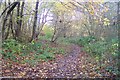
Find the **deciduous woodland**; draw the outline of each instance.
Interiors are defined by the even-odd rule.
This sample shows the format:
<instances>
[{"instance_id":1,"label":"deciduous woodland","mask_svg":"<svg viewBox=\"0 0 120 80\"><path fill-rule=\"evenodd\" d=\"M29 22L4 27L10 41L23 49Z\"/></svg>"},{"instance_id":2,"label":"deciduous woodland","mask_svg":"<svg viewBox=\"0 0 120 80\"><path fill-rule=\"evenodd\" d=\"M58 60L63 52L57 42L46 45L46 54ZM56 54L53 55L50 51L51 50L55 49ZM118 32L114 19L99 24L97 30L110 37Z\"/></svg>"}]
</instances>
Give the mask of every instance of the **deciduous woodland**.
<instances>
[{"instance_id":1,"label":"deciduous woodland","mask_svg":"<svg viewBox=\"0 0 120 80\"><path fill-rule=\"evenodd\" d=\"M34 78L69 78L73 79L82 78L108 78L112 80L113 78L118 79L120 78L120 46L118 45L120 40L120 1L102 0L95 0L97 1L92 0L86 1L88 0L56 0L52 1L42 0L0 0L0 34L1 32L0 38L2 43L2 47L0 49L0 53L2 57L0 58L1 64L1 77Z\"/></svg>"}]
</instances>

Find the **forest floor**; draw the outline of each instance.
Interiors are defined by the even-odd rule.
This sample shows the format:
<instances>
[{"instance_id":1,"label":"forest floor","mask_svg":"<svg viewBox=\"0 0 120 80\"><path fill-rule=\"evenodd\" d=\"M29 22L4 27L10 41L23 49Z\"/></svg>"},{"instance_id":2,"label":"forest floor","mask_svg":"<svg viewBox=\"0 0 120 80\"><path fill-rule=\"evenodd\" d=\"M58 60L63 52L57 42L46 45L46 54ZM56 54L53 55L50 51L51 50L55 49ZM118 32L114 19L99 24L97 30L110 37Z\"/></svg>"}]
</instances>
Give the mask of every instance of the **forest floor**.
<instances>
[{"instance_id":1,"label":"forest floor","mask_svg":"<svg viewBox=\"0 0 120 80\"><path fill-rule=\"evenodd\" d=\"M95 62L94 59L92 59L89 55L82 51L80 46L73 44L72 43L69 47L70 52L69 53L65 55L59 54L57 54L55 59L54 60L44 61L41 62L33 66L26 64L12 63L12 64L8 66L8 61L6 60L1 61L3 62L2 69L2 74L3 76L12 77L10 76L15 77L19 77L17 78L26 77L32 77L49 78L80 78L87 77L91 78L92 76L92 78L97 77L110 77L115 76L109 72L108 73L105 69L104 70L105 66L100 68L98 65L99 64ZM107 65L109 65L108 63Z\"/></svg>"}]
</instances>

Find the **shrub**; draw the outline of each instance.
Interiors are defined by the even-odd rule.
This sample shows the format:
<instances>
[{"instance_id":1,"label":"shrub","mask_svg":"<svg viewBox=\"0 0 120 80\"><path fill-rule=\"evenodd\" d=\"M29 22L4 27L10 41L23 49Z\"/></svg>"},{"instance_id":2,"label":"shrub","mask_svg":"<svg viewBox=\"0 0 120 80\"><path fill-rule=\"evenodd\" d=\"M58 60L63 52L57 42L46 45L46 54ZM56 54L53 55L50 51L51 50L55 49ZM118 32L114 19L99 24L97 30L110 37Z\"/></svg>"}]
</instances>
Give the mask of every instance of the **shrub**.
<instances>
[{"instance_id":1,"label":"shrub","mask_svg":"<svg viewBox=\"0 0 120 80\"><path fill-rule=\"evenodd\" d=\"M102 41L97 41L99 42L91 43L84 45L84 49L82 50L84 50L89 54L92 56L96 56L100 58L101 58L102 55L108 50L108 46L106 42Z\"/></svg>"},{"instance_id":2,"label":"shrub","mask_svg":"<svg viewBox=\"0 0 120 80\"><path fill-rule=\"evenodd\" d=\"M4 41L2 45L2 47L11 51L15 53L20 53L22 49L22 44L21 44L15 40L13 39L9 39L5 41Z\"/></svg>"},{"instance_id":3,"label":"shrub","mask_svg":"<svg viewBox=\"0 0 120 80\"><path fill-rule=\"evenodd\" d=\"M83 46L92 42L95 42L97 39L93 36L85 36L87 37L82 37L76 42L80 45Z\"/></svg>"}]
</instances>

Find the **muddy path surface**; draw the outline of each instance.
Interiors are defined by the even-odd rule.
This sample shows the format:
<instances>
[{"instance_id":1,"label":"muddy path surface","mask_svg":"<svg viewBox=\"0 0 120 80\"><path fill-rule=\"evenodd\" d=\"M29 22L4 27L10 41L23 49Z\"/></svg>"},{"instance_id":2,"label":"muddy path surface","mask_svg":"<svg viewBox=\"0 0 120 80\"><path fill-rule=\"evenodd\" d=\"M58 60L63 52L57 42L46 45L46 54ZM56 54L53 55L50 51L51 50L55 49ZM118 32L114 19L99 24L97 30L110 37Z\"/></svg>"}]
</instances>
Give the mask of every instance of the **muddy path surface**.
<instances>
[{"instance_id":1,"label":"muddy path surface","mask_svg":"<svg viewBox=\"0 0 120 80\"><path fill-rule=\"evenodd\" d=\"M56 68L52 70L53 69L49 70L48 71L48 76L56 78L72 78L77 74L78 76L79 73L77 68L78 64L78 62L79 58L78 60L81 51L80 47L76 45L72 45L71 52L64 57L61 58L55 61L56 64L57 62L57 67Z\"/></svg>"}]
</instances>

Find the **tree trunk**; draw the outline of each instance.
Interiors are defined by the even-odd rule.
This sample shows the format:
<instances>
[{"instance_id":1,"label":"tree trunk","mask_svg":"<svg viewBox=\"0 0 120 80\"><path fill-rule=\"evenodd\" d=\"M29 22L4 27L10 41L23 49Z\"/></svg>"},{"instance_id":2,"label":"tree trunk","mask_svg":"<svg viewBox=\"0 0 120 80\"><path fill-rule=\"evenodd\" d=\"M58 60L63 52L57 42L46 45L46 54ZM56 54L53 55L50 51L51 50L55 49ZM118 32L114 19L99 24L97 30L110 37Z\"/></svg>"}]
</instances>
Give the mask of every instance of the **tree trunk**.
<instances>
[{"instance_id":1,"label":"tree trunk","mask_svg":"<svg viewBox=\"0 0 120 80\"><path fill-rule=\"evenodd\" d=\"M20 2L19 2L17 10L17 25L16 36L18 40L20 40L20 36L21 32L22 22L23 12L24 4L25 4L23 0L21 7L21 11L20 8Z\"/></svg>"},{"instance_id":2,"label":"tree trunk","mask_svg":"<svg viewBox=\"0 0 120 80\"><path fill-rule=\"evenodd\" d=\"M118 4L117 17L118 30L118 41L119 39L120 41L120 6L120 2L119 0ZM119 41L118 52L118 71L120 72L120 62L119 64L120 58L120 42ZM118 75L118 79L120 77L120 73Z\"/></svg>"},{"instance_id":3,"label":"tree trunk","mask_svg":"<svg viewBox=\"0 0 120 80\"><path fill-rule=\"evenodd\" d=\"M35 10L34 21L33 26L32 37L30 41L30 42L34 39L36 31L37 22L37 18L38 10L39 0L37 0Z\"/></svg>"},{"instance_id":4,"label":"tree trunk","mask_svg":"<svg viewBox=\"0 0 120 80\"><path fill-rule=\"evenodd\" d=\"M54 31L53 35L51 39L51 42L55 42L55 38L54 40L57 30L56 29L56 24L54 27Z\"/></svg>"},{"instance_id":5,"label":"tree trunk","mask_svg":"<svg viewBox=\"0 0 120 80\"><path fill-rule=\"evenodd\" d=\"M20 28L20 22L19 24L20 20L19 22L20 18L20 3L19 1L17 8L17 22L16 20L17 24L15 32L16 30L15 34L16 33L15 37L16 35L16 39L18 39L19 35L19 30L20 32L19 26Z\"/></svg>"},{"instance_id":6,"label":"tree trunk","mask_svg":"<svg viewBox=\"0 0 120 80\"><path fill-rule=\"evenodd\" d=\"M22 3L20 15L20 31L21 29L22 23L23 11L24 6L25 2L23 1Z\"/></svg>"},{"instance_id":7,"label":"tree trunk","mask_svg":"<svg viewBox=\"0 0 120 80\"><path fill-rule=\"evenodd\" d=\"M12 13L10 13L10 18L8 28L7 32L5 36L5 39L7 39L9 35L9 31L11 26L13 25L11 25L12 23ZM9 0L8 4L10 5L10 0Z\"/></svg>"},{"instance_id":8,"label":"tree trunk","mask_svg":"<svg viewBox=\"0 0 120 80\"><path fill-rule=\"evenodd\" d=\"M6 11L9 7L9 10L8 10L3 22L2 29L2 39L4 42L5 38L5 31L6 27L4 26L6 26L6 22L8 17L12 11L16 6L18 3L19 2L13 2L15 3L11 3L13 4L11 5L4 10L1 15L2 17L3 13L4 15Z\"/></svg>"},{"instance_id":9,"label":"tree trunk","mask_svg":"<svg viewBox=\"0 0 120 80\"><path fill-rule=\"evenodd\" d=\"M10 26L13 37L15 40L15 33L13 29L13 23L12 19L13 13L12 11L11 17L10 24L11 22Z\"/></svg>"},{"instance_id":10,"label":"tree trunk","mask_svg":"<svg viewBox=\"0 0 120 80\"><path fill-rule=\"evenodd\" d=\"M23 0L20 13L20 17L19 28L20 32L19 30L19 35L21 32L22 22L23 14L23 10L25 2Z\"/></svg>"}]
</instances>

